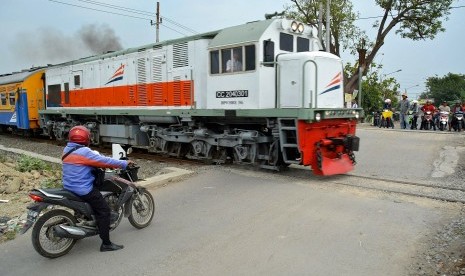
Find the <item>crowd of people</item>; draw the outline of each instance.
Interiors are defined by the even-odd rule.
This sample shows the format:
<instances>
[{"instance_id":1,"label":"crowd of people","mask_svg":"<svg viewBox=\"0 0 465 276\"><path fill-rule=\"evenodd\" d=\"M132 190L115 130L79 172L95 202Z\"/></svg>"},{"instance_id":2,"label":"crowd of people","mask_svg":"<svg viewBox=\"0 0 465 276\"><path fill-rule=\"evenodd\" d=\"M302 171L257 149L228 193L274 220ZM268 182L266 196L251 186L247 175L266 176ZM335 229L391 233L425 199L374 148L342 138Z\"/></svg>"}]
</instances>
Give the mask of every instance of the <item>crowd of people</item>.
<instances>
[{"instance_id":1,"label":"crowd of people","mask_svg":"<svg viewBox=\"0 0 465 276\"><path fill-rule=\"evenodd\" d=\"M403 94L402 99L398 102L397 108L393 108L390 99L385 99L383 107L383 112L375 112L373 121L373 125L381 127L383 126L395 128L394 127L392 115L396 110L399 116L400 126L401 129L417 129L424 130L435 129L461 131L465 126L463 119L463 113L465 110L465 102L456 101L451 108L447 101L443 101L437 108L429 98L423 106L416 100L409 101L407 94Z\"/></svg>"}]
</instances>

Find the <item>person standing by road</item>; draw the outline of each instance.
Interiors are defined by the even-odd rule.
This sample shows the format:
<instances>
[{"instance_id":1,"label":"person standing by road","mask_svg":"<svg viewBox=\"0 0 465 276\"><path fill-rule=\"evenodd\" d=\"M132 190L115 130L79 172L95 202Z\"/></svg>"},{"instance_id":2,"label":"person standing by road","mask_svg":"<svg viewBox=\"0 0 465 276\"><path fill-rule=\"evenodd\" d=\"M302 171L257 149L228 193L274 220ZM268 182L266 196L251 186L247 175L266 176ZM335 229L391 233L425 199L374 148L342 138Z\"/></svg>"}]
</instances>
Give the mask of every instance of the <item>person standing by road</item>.
<instances>
[{"instance_id":1,"label":"person standing by road","mask_svg":"<svg viewBox=\"0 0 465 276\"><path fill-rule=\"evenodd\" d=\"M403 94L402 95L402 99L399 103L398 107L400 114L400 121L401 129L408 129L410 128L408 120L408 112L410 107L410 103L408 99L408 97L406 93L405 93Z\"/></svg>"}]
</instances>

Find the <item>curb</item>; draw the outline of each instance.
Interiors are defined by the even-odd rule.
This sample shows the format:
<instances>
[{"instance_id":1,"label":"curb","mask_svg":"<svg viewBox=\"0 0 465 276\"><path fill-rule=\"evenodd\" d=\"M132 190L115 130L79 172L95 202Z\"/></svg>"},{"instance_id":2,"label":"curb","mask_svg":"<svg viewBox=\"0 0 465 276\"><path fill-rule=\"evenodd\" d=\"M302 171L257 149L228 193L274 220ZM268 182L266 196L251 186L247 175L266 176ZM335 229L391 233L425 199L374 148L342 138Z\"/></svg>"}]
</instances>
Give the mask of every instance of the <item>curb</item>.
<instances>
[{"instance_id":1,"label":"curb","mask_svg":"<svg viewBox=\"0 0 465 276\"><path fill-rule=\"evenodd\" d=\"M194 173L194 171L187 170L174 167L167 167L162 169L163 172L169 171L163 174L153 176L146 179L140 180L135 183L138 185L148 188L158 188L164 186L168 183L177 181L181 179L186 176ZM50 162L59 164L63 163L61 159L43 155L15 148L7 148L0 144L0 150L20 154L22 154L39 159Z\"/></svg>"},{"instance_id":2,"label":"curb","mask_svg":"<svg viewBox=\"0 0 465 276\"><path fill-rule=\"evenodd\" d=\"M61 164L62 162L62 160L61 159L43 155L32 152L27 151L19 149L13 148L6 148L5 146L1 145L0 146L0 150L11 152L15 153L22 154L32 157L40 159L46 161L54 163Z\"/></svg>"},{"instance_id":3,"label":"curb","mask_svg":"<svg viewBox=\"0 0 465 276\"><path fill-rule=\"evenodd\" d=\"M137 185L147 188L155 189L161 187L166 186L167 183L174 182L180 180L184 177L190 175L194 173L194 171L187 170L174 167L167 167L162 169L165 170L163 171L168 170L169 172L161 175L157 175L146 179L141 180L137 182Z\"/></svg>"}]
</instances>

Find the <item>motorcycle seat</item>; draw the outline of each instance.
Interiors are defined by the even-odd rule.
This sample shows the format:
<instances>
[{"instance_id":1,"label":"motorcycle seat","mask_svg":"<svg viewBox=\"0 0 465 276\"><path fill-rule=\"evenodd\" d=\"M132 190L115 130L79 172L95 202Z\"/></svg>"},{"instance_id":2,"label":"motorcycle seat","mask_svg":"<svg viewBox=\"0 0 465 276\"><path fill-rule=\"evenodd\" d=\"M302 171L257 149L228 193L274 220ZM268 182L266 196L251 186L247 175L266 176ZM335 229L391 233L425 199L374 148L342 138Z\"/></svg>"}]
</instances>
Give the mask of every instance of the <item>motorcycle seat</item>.
<instances>
[{"instance_id":1,"label":"motorcycle seat","mask_svg":"<svg viewBox=\"0 0 465 276\"><path fill-rule=\"evenodd\" d=\"M69 191L61 188L50 188L48 189L41 189L44 191L51 194L58 195L65 197L71 200L76 201L84 202L85 201L72 192Z\"/></svg>"}]
</instances>

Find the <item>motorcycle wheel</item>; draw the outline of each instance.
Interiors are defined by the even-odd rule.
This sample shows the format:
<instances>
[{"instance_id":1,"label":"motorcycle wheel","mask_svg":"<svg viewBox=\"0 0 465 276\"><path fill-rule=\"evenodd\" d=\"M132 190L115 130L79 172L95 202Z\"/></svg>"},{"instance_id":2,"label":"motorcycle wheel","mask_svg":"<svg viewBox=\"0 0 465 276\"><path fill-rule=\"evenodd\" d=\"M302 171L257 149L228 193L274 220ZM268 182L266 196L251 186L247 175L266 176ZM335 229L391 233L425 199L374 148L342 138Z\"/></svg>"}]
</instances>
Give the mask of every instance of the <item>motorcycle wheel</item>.
<instances>
[{"instance_id":1,"label":"motorcycle wheel","mask_svg":"<svg viewBox=\"0 0 465 276\"><path fill-rule=\"evenodd\" d=\"M462 124L463 123L459 122L457 124L457 131L460 132L461 130Z\"/></svg>"},{"instance_id":2,"label":"motorcycle wheel","mask_svg":"<svg viewBox=\"0 0 465 276\"><path fill-rule=\"evenodd\" d=\"M153 197L150 192L145 189L140 189L139 194L134 196L129 203L130 205L130 214L128 219L132 226L138 229L144 228L148 226L152 220L155 212L155 205Z\"/></svg>"},{"instance_id":3,"label":"motorcycle wheel","mask_svg":"<svg viewBox=\"0 0 465 276\"><path fill-rule=\"evenodd\" d=\"M72 248L76 242L76 239L56 237L54 232L53 227L60 224L64 224L74 226L77 222L76 218L69 212L61 209L55 209L47 212L38 219L33 228L31 237L34 249L41 255L48 258L56 258L67 254Z\"/></svg>"}]
</instances>

